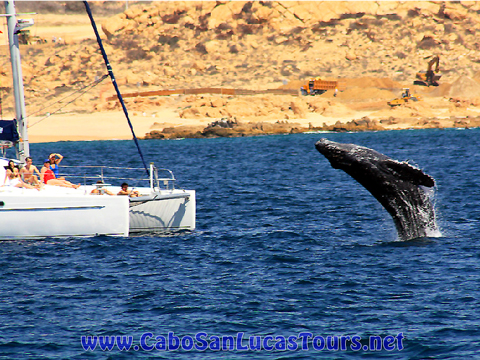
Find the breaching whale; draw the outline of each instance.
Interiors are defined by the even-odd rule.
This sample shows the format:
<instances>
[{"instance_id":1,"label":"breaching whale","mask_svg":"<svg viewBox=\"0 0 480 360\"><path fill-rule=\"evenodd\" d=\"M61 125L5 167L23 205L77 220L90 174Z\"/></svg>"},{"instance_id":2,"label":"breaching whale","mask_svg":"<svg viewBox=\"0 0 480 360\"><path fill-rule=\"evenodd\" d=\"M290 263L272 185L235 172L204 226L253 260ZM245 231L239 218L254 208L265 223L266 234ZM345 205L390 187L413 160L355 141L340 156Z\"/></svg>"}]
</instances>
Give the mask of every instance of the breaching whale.
<instances>
[{"instance_id":1,"label":"breaching whale","mask_svg":"<svg viewBox=\"0 0 480 360\"><path fill-rule=\"evenodd\" d=\"M437 229L434 208L429 197L422 187L434 187L435 183L434 179L419 169L407 163L394 160L374 150L354 144L346 144L338 143L321 138L315 145L316 149L328 159L333 168L343 170L368 190L381 204L388 212L392 216L400 239L407 240L427 236L434 233Z\"/></svg>"}]
</instances>

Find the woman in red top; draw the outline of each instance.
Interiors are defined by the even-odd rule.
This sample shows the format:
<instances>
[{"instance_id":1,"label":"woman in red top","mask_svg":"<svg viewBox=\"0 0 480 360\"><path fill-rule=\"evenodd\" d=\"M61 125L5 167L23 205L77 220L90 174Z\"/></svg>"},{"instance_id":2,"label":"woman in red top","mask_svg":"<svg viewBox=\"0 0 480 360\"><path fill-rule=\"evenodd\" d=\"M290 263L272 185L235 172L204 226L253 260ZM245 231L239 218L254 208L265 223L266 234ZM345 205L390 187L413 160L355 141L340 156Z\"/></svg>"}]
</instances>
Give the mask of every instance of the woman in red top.
<instances>
[{"instance_id":1,"label":"woman in red top","mask_svg":"<svg viewBox=\"0 0 480 360\"><path fill-rule=\"evenodd\" d=\"M52 185L62 186L63 187L76 188L80 187L80 185L76 185L69 182L65 180L56 178L54 173L53 172L50 168L50 164L51 164L49 159L44 160L44 165L41 170L41 179L45 184Z\"/></svg>"}]
</instances>

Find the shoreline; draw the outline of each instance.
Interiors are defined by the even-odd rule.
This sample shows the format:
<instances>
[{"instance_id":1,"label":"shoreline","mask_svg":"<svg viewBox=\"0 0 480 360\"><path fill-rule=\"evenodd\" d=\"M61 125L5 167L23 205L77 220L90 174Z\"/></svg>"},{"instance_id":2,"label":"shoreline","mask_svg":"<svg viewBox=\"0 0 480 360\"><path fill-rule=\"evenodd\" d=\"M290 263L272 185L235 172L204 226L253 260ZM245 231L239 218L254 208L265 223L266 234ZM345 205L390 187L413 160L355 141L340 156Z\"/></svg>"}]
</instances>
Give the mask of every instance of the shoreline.
<instances>
[{"instance_id":1,"label":"shoreline","mask_svg":"<svg viewBox=\"0 0 480 360\"><path fill-rule=\"evenodd\" d=\"M154 122L154 118L137 114L130 116L137 138L141 140L161 139L205 138L262 136L301 133L316 133L369 132L404 130L443 129L467 129L480 127L480 119L468 119L470 124L462 124L463 118L455 119L436 119L419 126L417 118L397 124L383 124L376 120L369 121L354 120L350 118L328 118L320 116L313 123L319 126L311 126L313 119L293 119L288 122L279 124L273 121L260 121L242 122L241 125L250 124L256 129L249 129L238 132L218 127L211 128L207 125L214 123L215 119L182 119L176 118L166 122ZM94 114L69 114L57 115L35 124L42 117L32 117L28 120L35 125L29 131L29 143L44 143L68 141L128 140L132 140L132 135L124 114L120 112L105 112ZM166 136L148 137L149 133L163 134L164 130ZM356 121L361 125L352 127L346 126ZM260 124L263 130L257 130ZM376 127L368 124L375 123ZM330 130L334 127L338 130ZM206 132L208 126L208 135Z\"/></svg>"},{"instance_id":2,"label":"shoreline","mask_svg":"<svg viewBox=\"0 0 480 360\"><path fill-rule=\"evenodd\" d=\"M406 104L393 108L388 106L386 100L378 99L369 99L365 101L353 101L351 96L341 92L337 98L327 92L321 97L302 97L278 95L260 96L239 96L193 95L174 97L129 98L125 103L137 138L188 138L223 137L295 133L322 130L328 130L336 132L355 131L372 131L433 128L467 128L480 126L480 111L476 105L478 100L468 100L460 98L426 97L424 101ZM71 110L51 115L33 116L28 117L29 142L34 143L65 141L124 140L132 139L132 134L124 113L115 101L106 101L101 97L95 111L83 112L84 106L76 106Z\"/></svg>"}]
</instances>

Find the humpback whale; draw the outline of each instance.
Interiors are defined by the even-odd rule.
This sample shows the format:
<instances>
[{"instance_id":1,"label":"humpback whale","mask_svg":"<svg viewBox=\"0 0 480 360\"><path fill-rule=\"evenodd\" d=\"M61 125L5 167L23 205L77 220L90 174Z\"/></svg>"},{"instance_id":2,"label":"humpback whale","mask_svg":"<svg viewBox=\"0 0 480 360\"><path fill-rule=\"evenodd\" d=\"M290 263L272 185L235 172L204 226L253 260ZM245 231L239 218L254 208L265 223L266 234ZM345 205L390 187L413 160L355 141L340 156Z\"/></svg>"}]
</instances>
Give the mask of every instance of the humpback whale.
<instances>
[{"instance_id":1,"label":"humpback whale","mask_svg":"<svg viewBox=\"0 0 480 360\"><path fill-rule=\"evenodd\" d=\"M333 168L343 170L369 191L391 215L395 224L400 239L407 240L432 235L437 229L433 205L423 187L435 187L434 179L419 169L407 163L394 160L372 149L354 144L342 144L322 138L315 145L316 149L328 159Z\"/></svg>"}]
</instances>

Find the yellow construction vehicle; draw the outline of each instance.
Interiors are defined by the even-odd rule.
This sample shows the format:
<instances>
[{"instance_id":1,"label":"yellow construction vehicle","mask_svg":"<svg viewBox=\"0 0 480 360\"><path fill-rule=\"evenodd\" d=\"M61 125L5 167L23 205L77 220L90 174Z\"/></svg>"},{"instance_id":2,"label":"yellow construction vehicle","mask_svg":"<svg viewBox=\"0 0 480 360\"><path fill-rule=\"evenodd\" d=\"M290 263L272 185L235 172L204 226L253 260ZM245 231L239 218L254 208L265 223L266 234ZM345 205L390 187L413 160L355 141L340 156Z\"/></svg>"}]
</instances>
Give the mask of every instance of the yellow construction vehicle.
<instances>
[{"instance_id":1,"label":"yellow construction vehicle","mask_svg":"<svg viewBox=\"0 0 480 360\"><path fill-rule=\"evenodd\" d=\"M392 107L399 106L409 102L410 101L411 101L415 102L423 100L420 97L411 93L409 88L404 88L403 91L402 96L401 98L397 98L387 103Z\"/></svg>"},{"instance_id":2,"label":"yellow construction vehicle","mask_svg":"<svg viewBox=\"0 0 480 360\"><path fill-rule=\"evenodd\" d=\"M414 85L431 86L437 86L439 85L438 81L441 77L441 75L435 74L439 72L439 56L435 55L428 63L427 71L421 71L416 74L416 80L414 81ZM432 69L435 64L435 70Z\"/></svg>"},{"instance_id":3,"label":"yellow construction vehicle","mask_svg":"<svg viewBox=\"0 0 480 360\"><path fill-rule=\"evenodd\" d=\"M341 81L333 81L321 80L320 78L310 79L307 84L301 87L300 90L302 95L320 95L324 93L328 90L335 90L334 96L336 96L338 90L342 91L345 90L345 83Z\"/></svg>"}]
</instances>

